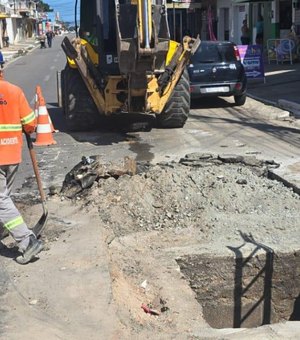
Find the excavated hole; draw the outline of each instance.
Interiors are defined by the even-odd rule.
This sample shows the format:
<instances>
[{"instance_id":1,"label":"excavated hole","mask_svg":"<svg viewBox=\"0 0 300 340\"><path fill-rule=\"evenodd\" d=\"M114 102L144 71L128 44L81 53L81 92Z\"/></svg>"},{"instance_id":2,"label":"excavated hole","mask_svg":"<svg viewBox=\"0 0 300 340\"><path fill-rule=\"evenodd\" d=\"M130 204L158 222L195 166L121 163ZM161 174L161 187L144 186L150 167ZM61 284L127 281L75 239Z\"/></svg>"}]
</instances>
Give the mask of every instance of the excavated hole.
<instances>
[{"instance_id":1,"label":"excavated hole","mask_svg":"<svg viewBox=\"0 0 300 340\"><path fill-rule=\"evenodd\" d=\"M247 246L229 250L230 257L215 257L213 248L221 240L226 240L229 246L240 240L237 231L249 232L267 244L277 245L288 244L292 234L297 241L299 209L299 197L293 188L287 188L285 183L270 180L270 170L279 167L274 161L260 161L255 158L230 155L217 157L204 154L191 154L184 157L179 162L161 163L154 166L148 165L135 175L127 175L126 169L106 168L100 163L92 163L93 173L84 165L79 165L66 178L62 191L65 196L72 198L80 196L82 204L96 204L100 219L115 238L142 232L156 232L160 235L172 234L175 238L171 238L165 242L177 247L207 243L211 248L211 255L187 255L180 258L178 263L203 309L206 320L213 328L240 327L254 327L283 320L299 320L299 253L274 255L266 246L260 245L257 249L250 236L244 241ZM90 179L89 173L94 174L97 180L92 179L92 186L89 191L82 178ZM256 250L247 260L246 249L250 245ZM157 246L166 246L158 235ZM124 173L118 177L113 175Z\"/></svg>"},{"instance_id":2,"label":"excavated hole","mask_svg":"<svg viewBox=\"0 0 300 340\"><path fill-rule=\"evenodd\" d=\"M237 230L251 233L267 244L287 246L292 239L296 245L299 238L299 197L295 188L287 188L285 183L270 180L270 169L278 166L272 161L260 161L252 157L230 156L214 156L202 154L192 154L186 156L177 163L173 162L154 165L144 164L137 164L136 169L130 160L124 165L102 164L100 159L90 157L78 164L66 177L59 195L70 200L88 213L89 206L98 208L100 221L115 238L148 231L157 233L157 247L182 246L209 244L211 248L211 255L184 255L177 261L203 309L204 315L208 323L214 328L235 327L254 327L283 320L299 320L299 282L299 253L277 253L273 256L262 246L247 259L246 247L228 249L230 256L215 257L213 246L222 239L228 242L224 247L240 240ZM62 230L60 221L50 220L44 235L50 237L52 232L56 240L58 227ZM31 216L32 207L21 206L27 214L26 218L31 226L42 211L39 203L35 214ZM172 238L165 240L159 236L171 234ZM32 194L32 201L38 204L37 195ZM123 255L126 260L126 249Z\"/></svg>"},{"instance_id":3,"label":"excavated hole","mask_svg":"<svg viewBox=\"0 0 300 340\"><path fill-rule=\"evenodd\" d=\"M196 299L202 306L204 316L209 325L215 328L223 328L256 327L265 324L274 323L286 320L300 321L300 296L299 292L300 282L300 257L300 251L288 254L275 254L261 249L256 253L259 248L254 248L250 254L242 254L242 248L230 248L233 253L233 257L217 257L205 255L187 255L177 259L181 271L189 282L191 288L196 294Z\"/></svg>"}]
</instances>

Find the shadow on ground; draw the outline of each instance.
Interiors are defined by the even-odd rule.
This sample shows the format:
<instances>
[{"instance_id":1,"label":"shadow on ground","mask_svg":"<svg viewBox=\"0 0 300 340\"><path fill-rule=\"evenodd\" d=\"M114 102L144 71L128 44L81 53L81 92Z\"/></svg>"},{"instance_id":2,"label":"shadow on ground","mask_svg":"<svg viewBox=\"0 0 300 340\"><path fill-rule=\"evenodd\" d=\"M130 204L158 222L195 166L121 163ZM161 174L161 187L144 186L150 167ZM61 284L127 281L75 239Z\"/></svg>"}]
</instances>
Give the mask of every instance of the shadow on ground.
<instances>
[{"instance_id":1,"label":"shadow on ground","mask_svg":"<svg viewBox=\"0 0 300 340\"><path fill-rule=\"evenodd\" d=\"M205 98L200 98L192 99L191 102L191 109L208 109L219 108L234 107L236 106L234 102L231 103L221 97L209 97Z\"/></svg>"},{"instance_id":2,"label":"shadow on ground","mask_svg":"<svg viewBox=\"0 0 300 340\"><path fill-rule=\"evenodd\" d=\"M91 142L91 135L96 133L98 137L102 134L106 135L105 139L101 140L93 141L97 144L103 144L105 140L107 145L107 135L110 134L112 138L108 138L113 143L119 142L127 139L127 134L135 132L147 132L156 127L156 119L154 116L142 114L125 114L116 116L104 117L99 116L99 120L95 126L88 131L84 131L77 132L69 131L67 127L62 108L58 107L56 103L49 103L52 107L48 109L48 111L55 129L68 134L81 143L85 141Z\"/></svg>"},{"instance_id":3,"label":"shadow on ground","mask_svg":"<svg viewBox=\"0 0 300 340\"><path fill-rule=\"evenodd\" d=\"M234 108L234 105L227 105L227 109L230 114L234 114L235 118L221 117L217 115L204 115L199 112L191 112L190 117L196 120L209 124L223 124L223 123L236 125L261 131L275 137L292 145L300 148L300 133L299 129L292 127L282 125L278 125L270 120L258 119L255 117L250 116L237 107ZM197 107L200 109L211 108L207 102L202 106Z\"/></svg>"}]
</instances>

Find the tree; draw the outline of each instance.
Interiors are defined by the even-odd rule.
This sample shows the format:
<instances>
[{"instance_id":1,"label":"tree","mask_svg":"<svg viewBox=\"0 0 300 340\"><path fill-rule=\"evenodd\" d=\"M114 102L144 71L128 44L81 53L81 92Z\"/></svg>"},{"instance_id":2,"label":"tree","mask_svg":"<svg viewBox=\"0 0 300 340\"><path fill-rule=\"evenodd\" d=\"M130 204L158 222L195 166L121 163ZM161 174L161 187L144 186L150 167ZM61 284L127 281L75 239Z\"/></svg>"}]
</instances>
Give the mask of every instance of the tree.
<instances>
[{"instance_id":1,"label":"tree","mask_svg":"<svg viewBox=\"0 0 300 340\"><path fill-rule=\"evenodd\" d=\"M53 10L49 5L49 4L42 2L44 1L39 1L37 4L37 11L40 12L53 12Z\"/></svg>"}]
</instances>

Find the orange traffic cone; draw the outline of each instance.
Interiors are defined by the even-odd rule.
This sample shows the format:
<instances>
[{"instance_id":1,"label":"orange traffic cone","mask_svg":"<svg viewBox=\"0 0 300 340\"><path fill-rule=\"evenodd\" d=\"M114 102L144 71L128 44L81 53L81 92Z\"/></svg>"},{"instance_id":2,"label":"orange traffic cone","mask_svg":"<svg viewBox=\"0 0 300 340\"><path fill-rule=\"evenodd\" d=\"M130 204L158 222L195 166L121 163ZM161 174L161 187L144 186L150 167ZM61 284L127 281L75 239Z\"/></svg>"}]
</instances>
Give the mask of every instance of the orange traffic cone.
<instances>
[{"instance_id":1,"label":"orange traffic cone","mask_svg":"<svg viewBox=\"0 0 300 340\"><path fill-rule=\"evenodd\" d=\"M50 115L48 115L51 128L52 133L55 133L59 131L60 130L55 129L51 119Z\"/></svg>"},{"instance_id":2,"label":"orange traffic cone","mask_svg":"<svg viewBox=\"0 0 300 340\"><path fill-rule=\"evenodd\" d=\"M35 97L34 108L35 115L37 119L38 117L39 103L39 99L41 92L40 86L38 84L36 87Z\"/></svg>"},{"instance_id":3,"label":"orange traffic cone","mask_svg":"<svg viewBox=\"0 0 300 340\"><path fill-rule=\"evenodd\" d=\"M52 134L52 130L48 113L45 101L42 95L40 95L39 102L38 118L37 123L36 138L36 142L35 140L34 145L39 146L56 144L56 142L53 138Z\"/></svg>"},{"instance_id":4,"label":"orange traffic cone","mask_svg":"<svg viewBox=\"0 0 300 340\"><path fill-rule=\"evenodd\" d=\"M39 103L42 97L44 101L44 98L42 94L41 87L38 85L36 88L36 92L38 99L38 101ZM50 116L48 113L48 115L51 128L51 132L54 133L54 132L58 132L59 131L55 129Z\"/></svg>"}]
</instances>

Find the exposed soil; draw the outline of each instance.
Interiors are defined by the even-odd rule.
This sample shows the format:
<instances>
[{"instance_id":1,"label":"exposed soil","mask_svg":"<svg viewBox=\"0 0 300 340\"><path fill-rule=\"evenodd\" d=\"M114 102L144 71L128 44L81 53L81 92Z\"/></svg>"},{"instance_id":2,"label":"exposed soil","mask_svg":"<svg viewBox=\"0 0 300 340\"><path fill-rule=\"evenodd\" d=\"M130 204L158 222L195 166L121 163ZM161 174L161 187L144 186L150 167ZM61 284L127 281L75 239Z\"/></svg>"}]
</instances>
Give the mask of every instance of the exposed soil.
<instances>
[{"instance_id":1,"label":"exposed soil","mask_svg":"<svg viewBox=\"0 0 300 340\"><path fill-rule=\"evenodd\" d=\"M226 256L234 260L233 247L243 247L242 255L246 256L256 247L255 242L259 242L276 253L289 253L298 248L300 237L299 228L300 206L299 195L279 182L269 179L269 171L279 166L271 160L263 161L251 156L245 157L230 155L216 156L204 154L190 154L179 161L154 165L139 163L136 168L131 164L103 165L97 159L90 165L79 164L67 177L61 194L71 197L88 210L92 207L96 207L101 221L107 233L106 241L110 255L114 297L123 312L122 322L139 334L147 329L174 334L179 331L187 333L197 325L207 326L208 317L203 317L201 306L194 303L196 299L203 305L205 291L209 291L209 272L204 283L207 288L201 291L193 284L198 274L192 254L197 254L198 260L211 256ZM293 277L295 284L288 295L280 297L289 300L285 312L277 314L270 322L276 322L288 319L298 294L297 288L300 281L299 272ZM147 314L141 315L139 309L142 302L161 314L150 319ZM262 325L261 309L256 311L259 316L251 315L254 321L238 325L247 327ZM234 263L232 269L227 271L227 290L234 291ZM254 304L265 286L261 284L253 293L248 293ZM211 326L234 327L233 319L227 318L227 322L214 322ZM223 276L217 276L218 282L216 296L223 296L219 289L225 282ZM228 297L231 301L225 313L232 313L234 303L232 294ZM92 172L94 181L89 182L90 188L86 188L85 179L90 178ZM180 259L185 260L185 271L180 272ZM299 268L299 256L296 256L293 268ZM288 281L292 277L285 271L283 275ZM283 281L280 271L276 275ZM259 279L263 281L266 275L262 275ZM251 237L255 244L248 241ZM188 282L193 290L188 289ZM291 240L291 234L296 236Z\"/></svg>"},{"instance_id":2,"label":"exposed soil","mask_svg":"<svg viewBox=\"0 0 300 340\"><path fill-rule=\"evenodd\" d=\"M296 235L299 227L299 195L280 182L268 179L269 171L280 166L271 160L265 161L259 160L254 157L246 157L230 155L217 156L202 154L190 154L178 162L162 163L155 165L141 163L128 169L128 165L103 165L96 160L94 164L88 166L80 164L67 176L61 192L62 196L72 197L86 207L96 206L102 221L114 238L118 238L136 233L149 231L164 232L168 231L189 236L191 231L197 233L197 242L217 240L224 238L229 241L241 240L240 232L251 233L259 240L271 246L278 244L286 234L286 230ZM78 184L93 176L88 188Z\"/></svg>"},{"instance_id":3,"label":"exposed soil","mask_svg":"<svg viewBox=\"0 0 300 340\"><path fill-rule=\"evenodd\" d=\"M201 338L201 332L205 329L211 337L219 338L211 327L236 327L237 318L213 323L214 312L225 300L229 303L222 310L223 315L234 313L234 275L237 268L233 249L240 249L243 256L253 258L252 268L248 277L241 277L243 287L260 272L260 265L269 253L293 257L293 276L283 264L271 267L277 282L294 279L295 284L288 294L278 294L278 299L289 299L287 304L276 305L276 301L269 297L267 302L279 308L275 318L270 317L270 322L288 320L292 313L298 295L299 277L300 206L299 195L279 182L268 178L269 172L278 165L271 160L262 161L255 158L229 155L220 156L197 154L191 154L176 162L153 165L142 163L136 164L128 158L121 164L101 164L97 157L86 158L68 174L61 191L51 187L49 202L56 207L56 214L51 217L43 238L50 250L55 248L63 238L62 247L70 245L74 229L78 236L80 231L76 225L84 218L89 222L80 228L84 243L81 249L87 249L95 236L100 234L109 259L109 279L112 285L111 297L118 316L118 326L114 325L113 333L116 338L134 336L149 338L160 333L161 338ZM248 292L246 298L254 304L264 292L268 271L258 278L259 284L252 293ZM239 323L243 327L252 327L263 323L261 308L253 311L250 323ZM25 206L19 205L30 222L39 214L35 211L30 216ZM49 315L60 310L49 302L44 308ZM69 266L78 272L80 252L76 261L72 260ZM90 300L82 306L89 309L91 316L95 311ZM78 336L89 338L78 322ZM60 211L60 203L62 208L68 206L70 211L68 217ZM59 268L70 268L59 259ZM90 265L85 261L83 267L91 273ZM257 242L261 245L258 253L252 253L257 247ZM211 282L208 268L214 269ZM70 319L67 330L72 334ZM67 301L73 311L76 306ZM252 305L246 304L248 312ZM215 305L208 304L210 299Z\"/></svg>"}]
</instances>

